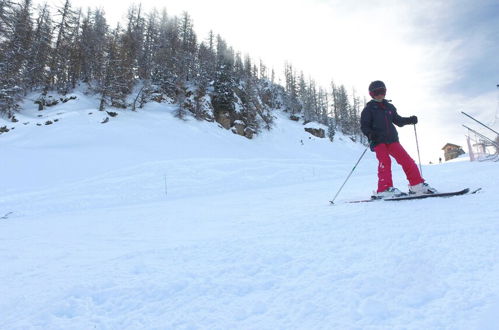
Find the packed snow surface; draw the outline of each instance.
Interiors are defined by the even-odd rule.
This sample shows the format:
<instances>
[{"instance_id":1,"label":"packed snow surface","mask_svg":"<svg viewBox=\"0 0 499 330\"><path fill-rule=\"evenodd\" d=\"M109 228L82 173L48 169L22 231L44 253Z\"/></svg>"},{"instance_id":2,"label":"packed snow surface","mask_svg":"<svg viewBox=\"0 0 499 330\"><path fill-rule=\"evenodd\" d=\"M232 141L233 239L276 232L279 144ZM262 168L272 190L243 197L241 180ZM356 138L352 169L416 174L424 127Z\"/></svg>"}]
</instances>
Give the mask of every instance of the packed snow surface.
<instances>
[{"instance_id":1,"label":"packed snow surface","mask_svg":"<svg viewBox=\"0 0 499 330\"><path fill-rule=\"evenodd\" d=\"M249 140L211 123L173 117L175 107L163 104L150 104L137 112L125 111L101 125L107 114L96 110L98 102L77 93L78 99L39 112L27 101L15 124L0 118L0 125L15 129L0 135L0 233L0 329L497 329L499 322L499 162L456 162L422 167L425 179L440 192L482 187L481 193L457 197L397 202L350 204L345 201L367 198L375 188L377 161L368 151L332 207L329 203L365 148L338 133L334 143L306 134L301 123L290 121L284 113L276 113L276 127ZM398 164L393 164L394 180L399 188L406 191L406 180Z\"/></svg>"}]
</instances>

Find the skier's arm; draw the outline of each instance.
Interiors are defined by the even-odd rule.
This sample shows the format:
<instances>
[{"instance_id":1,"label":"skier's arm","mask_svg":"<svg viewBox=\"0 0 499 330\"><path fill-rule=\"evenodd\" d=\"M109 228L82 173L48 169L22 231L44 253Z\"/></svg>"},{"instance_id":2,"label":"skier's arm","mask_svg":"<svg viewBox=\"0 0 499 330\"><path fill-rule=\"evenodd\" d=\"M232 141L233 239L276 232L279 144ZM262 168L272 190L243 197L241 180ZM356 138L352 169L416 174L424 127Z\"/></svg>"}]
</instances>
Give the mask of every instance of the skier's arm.
<instances>
[{"instance_id":1,"label":"skier's arm","mask_svg":"<svg viewBox=\"0 0 499 330\"><path fill-rule=\"evenodd\" d=\"M372 131L371 126L372 116L371 111L369 111L367 107L362 111L361 116L361 121L360 119L361 125L361 130L365 136L369 137L368 138L372 135Z\"/></svg>"},{"instance_id":2,"label":"skier's arm","mask_svg":"<svg viewBox=\"0 0 499 330\"><path fill-rule=\"evenodd\" d=\"M417 117L415 116L405 117L399 116L396 110L394 110L393 119L393 123L398 126L400 127L411 124L417 124Z\"/></svg>"}]
</instances>

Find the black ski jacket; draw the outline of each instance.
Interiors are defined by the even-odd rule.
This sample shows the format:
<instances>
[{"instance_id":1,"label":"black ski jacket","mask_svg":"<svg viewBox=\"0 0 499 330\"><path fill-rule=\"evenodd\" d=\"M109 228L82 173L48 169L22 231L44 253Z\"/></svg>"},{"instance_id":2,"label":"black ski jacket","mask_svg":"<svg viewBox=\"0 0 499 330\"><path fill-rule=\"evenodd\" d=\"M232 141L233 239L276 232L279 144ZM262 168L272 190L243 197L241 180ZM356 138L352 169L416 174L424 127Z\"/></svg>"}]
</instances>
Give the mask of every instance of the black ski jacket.
<instances>
[{"instance_id":1,"label":"black ski jacket","mask_svg":"<svg viewBox=\"0 0 499 330\"><path fill-rule=\"evenodd\" d=\"M394 124L400 127L412 123L409 117L401 117L397 112L396 107L386 100L379 102L372 100L367 103L361 114L361 130L369 139L371 150L373 150L376 145L384 143L387 144L397 142L399 141L398 134Z\"/></svg>"}]
</instances>

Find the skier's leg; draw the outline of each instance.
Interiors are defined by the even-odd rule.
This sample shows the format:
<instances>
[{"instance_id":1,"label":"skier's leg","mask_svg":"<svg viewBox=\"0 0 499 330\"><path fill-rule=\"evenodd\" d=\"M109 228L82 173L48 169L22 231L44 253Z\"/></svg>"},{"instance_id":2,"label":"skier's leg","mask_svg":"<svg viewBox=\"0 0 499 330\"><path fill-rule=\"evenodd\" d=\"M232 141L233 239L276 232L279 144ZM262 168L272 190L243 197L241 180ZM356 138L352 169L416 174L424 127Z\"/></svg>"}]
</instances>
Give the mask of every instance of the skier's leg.
<instances>
[{"instance_id":1,"label":"skier's leg","mask_svg":"<svg viewBox=\"0 0 499 330\"><path fill-rule=\"evenodd\" d=\"M392 178L391 165L391 161L387 146L386 144L378 144L374 149L377 158L379 162L378 169L378 188L377 192L382 192L393 186Z\"/></svg>"},{"instance_id":2,"label":"skier's leg","mask_svg":"<svg viewBox=\"0 0 499 330\"><path fill-rule=\"evenodd\" d=\"M424 180L421 176L420 172L415 162L406 151L399 142L395 142L387 145L388 153L396 159L397 163L401 165L411 186L424 182Z\"/></svg>"}]
</instances>

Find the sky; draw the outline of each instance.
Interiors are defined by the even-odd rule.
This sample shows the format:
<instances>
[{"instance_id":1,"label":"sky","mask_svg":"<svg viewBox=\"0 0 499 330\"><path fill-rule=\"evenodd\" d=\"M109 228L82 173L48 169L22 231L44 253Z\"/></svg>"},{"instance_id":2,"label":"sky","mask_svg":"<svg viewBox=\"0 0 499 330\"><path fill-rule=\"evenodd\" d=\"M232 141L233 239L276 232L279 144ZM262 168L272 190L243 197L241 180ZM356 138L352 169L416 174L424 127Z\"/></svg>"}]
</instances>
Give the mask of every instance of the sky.
<instances>
[{"instance_id":1,"label":"sky","mask_svg":"<svg viewBox=\"0 0 499 330\"><path fill-rule=\"evenodd\" d=\"M333 81L346 86L350 93L369 98L367 87L372 80L383 80L388 88L387 98L392 100L401 116L417 115L419 119L417 132L422 163L435 162L443 156L441 148L448 142L466 147L464 124L479 129L475 124L459 113L465 111L488 125L499 127L499 21L499 0L458 1L420 0L416 1L374 0L341 1L337 0L257 0L247 1L225 0L171 0L167 1L143 0L142 4L145 10L165 8L171 16L187 11L193 19L194 27L200 41L206 38L210 30L221 35L236 51L250 55L256 62L260 59L279 74L283 72L284 63L288 62L325 88ZM74 1L73 6L103 8L109 23L113 26L119 21L124 21L128 7L139 2L87 0L83 3ZM416 134L412 127L398 129L402 143L416 159ZM62 0L47 2L54 6L61 6Z\"/></svg>"}]
</instances>

